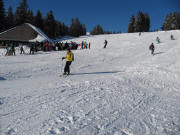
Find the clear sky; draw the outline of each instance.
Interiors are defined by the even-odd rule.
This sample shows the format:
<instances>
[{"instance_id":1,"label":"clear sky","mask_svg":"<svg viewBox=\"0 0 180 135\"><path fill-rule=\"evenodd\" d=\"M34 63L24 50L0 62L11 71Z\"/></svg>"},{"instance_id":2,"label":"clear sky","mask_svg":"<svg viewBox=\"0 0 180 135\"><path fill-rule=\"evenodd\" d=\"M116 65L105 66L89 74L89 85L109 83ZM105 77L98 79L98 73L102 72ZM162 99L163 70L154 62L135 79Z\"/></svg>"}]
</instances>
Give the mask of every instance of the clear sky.
<instances>
[{"instance_id":1,"label":"clear sky","mask_svg":"<svg viewBox=\"0 0 180 135\"><path fill-rule=\"evenodd\" d=\"M151 30L158 29L160 29L163 21L164 21L165 17L168 13L176 11L176 12L180 12L180 0L27 0L28 2L29 8L34 11L34 15L38 9L42 12L42 13L44 17L48 11L52 10L56 20L63 22L69 26L70 22L71 24L71 19L74 18L78 17L81 23L85 24L87 31L88 31L92 30L98 23L102 26L104 30L118 31L127 32L129 22L131 15L132 15L136 16L138 11L140 10L145 13L148 13L150 17L151 21ZM22 0L3 0L5 5L5 9L7 10L9 6L12 6L14 12L19 3Z\"/></svg>"}]
</instances>

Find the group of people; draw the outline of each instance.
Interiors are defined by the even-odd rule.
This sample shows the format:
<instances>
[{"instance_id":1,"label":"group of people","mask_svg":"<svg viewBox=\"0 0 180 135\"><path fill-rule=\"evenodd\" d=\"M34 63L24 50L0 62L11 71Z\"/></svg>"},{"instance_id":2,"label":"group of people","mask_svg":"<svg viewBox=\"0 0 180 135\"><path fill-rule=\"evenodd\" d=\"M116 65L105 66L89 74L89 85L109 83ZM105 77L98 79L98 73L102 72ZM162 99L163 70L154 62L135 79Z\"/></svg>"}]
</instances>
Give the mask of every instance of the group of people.
<instances>
[{"instance_id":1,"label":"group of people","mask_svg":"<svg viewBox=\"0 0 180 135\"><path fill-rule=\"evenodd\" d=\"M89 41L89 45L86 41L82 41L80 45L79 43L80 49L88 49L89 48L90 50L91 46L91 43Z\"/></svg>"},{"instance_id":2,"label":"group of people","mask_svg":"<svg viewBox=\"0 0 180 135\"><path fill-rule=\"evenodd\" d=\"M155 47L153 42L149 47L149 50L151 50L151 54L154 55L154 53ZM159 45L160 42L160 38L158 37L157 36L156 40ZM171 35L170 38L171 40L175 40L173 35Z\"/></svg>"},{"instance_id":3,"label":"group of people","mask_svg":"<svg viewBox=\"0 0 180 135\"><path fill-rule=\"evenodd\" d=\"M81 49L88 49L89 48L90 50L91 44L89 41L89 45L86 41L82 41L81 43L74 42L70 41L72 42L68 42L62 43L64 42L58 42L55 44L56 50L60 51L61 50L67 50L69 48L72 50L77 50L78 48Z\"/></svg>"},{"instance_id":4,"label":"group of people","mask_svg":"<svg viewBox=\"0 0 180 135\"><path fill-rule=\"evenodd\" d=\"M12 43L10 44L6 44L6 48L5 46L6 50L6 52L5 56L15 56L16 54L16 49L14 44ZM33 44L30 44L29 46L30 50L29 54L34 54L34 51L38 52L37 51L37 46ZM20 54L25 54L24 45L22 45L21 43L17 46L19 46Z\"/></svg>"},{"instance_id":5,"label":"group of people","mask_svg":"<svg viewBox=\"0 0 180 135\"><path fill-rule=\"evenodd\" d=\"M6 52L5 56L15 55L14 56L16 55L15 50L15 45L13 44L8 44L10 45L6 44Z\"/></svg>"}]
</instances>

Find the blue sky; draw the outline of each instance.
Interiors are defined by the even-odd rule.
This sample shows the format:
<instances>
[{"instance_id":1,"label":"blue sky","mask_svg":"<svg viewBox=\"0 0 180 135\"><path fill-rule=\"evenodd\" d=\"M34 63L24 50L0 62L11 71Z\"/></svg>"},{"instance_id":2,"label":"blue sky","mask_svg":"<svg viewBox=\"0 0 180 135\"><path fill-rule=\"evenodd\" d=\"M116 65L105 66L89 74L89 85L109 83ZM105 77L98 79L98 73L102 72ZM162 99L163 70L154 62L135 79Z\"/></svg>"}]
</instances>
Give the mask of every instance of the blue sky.
<instances>
[{"instance_id":1,"label":"blue sky","mask_svg":"<svg viewBox=\"0 0 180 135\"><path fill-rule=\"evenodd\" d=\"M74 18L78 17L81 23L85 24L87 31L89 31L93 29L97 24L99 24L106 30L118 31L127 32L129 22L131 15L135 15L136 16L138 11L140 10L145 13L148 13L151 19L151 29L160 29L160 28L165 17L168 13L176 11L176 12L180 12L180 0L27 0L28 2L29 8L34 11L34 15L39 8L42 13L44 17L48 11L52 10L56 19L68 25L70 25L72 17L73 18ZM21 0L3 0L5 5L5 7L6 11L8 7L12 6L14 12L16 8Z\"/></svg>"}]
</instances>

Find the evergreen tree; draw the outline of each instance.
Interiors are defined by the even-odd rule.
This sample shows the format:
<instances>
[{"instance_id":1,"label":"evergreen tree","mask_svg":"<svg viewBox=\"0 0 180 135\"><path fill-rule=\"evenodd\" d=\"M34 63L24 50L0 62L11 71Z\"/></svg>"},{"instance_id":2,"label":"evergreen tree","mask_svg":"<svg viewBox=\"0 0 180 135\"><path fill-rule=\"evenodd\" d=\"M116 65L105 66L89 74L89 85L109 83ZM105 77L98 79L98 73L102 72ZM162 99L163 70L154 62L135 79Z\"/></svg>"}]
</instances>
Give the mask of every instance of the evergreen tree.
<instances>
[{"instance_id":1,"label":"evergreen tree","mask_svg":"<svg viewBox=\"0 0 180 135\"><path fill-rule=\"evenodd\" d=\"M61 36L64 36L70 34L68 33L69 29L63 22L62 27Z\"/></svg>"},{"instance_id":2,"label":"evergreen tree","mask_svg":"<svg viewBox=\"0 0 180 135\"><path fill-rule=\"evenodd\" d=\"M178 24L178 29L180 29L180 12L176 12L173 14L175 14Z\"/></svg>"},{"instance_id":3,"label":"evergreen tree","mask_svg":"<svg viewBox=\"0 0 180 135\"><path fill-rule=\"evenodd\" d=\"M48 12L44 21L44 32L51 38L55 38L55 34L56 22L54 18L52 10L50 10L49 14Z\"/></svg>"},{"instance_id":4,"label":"evergreen tree","mask_svg":"<svg viewBox=\"0 0 180 135\"><path fill-rule=\"evenodd\" d=\"M25 23L26 21L27 14L28 8L27 0L22 0L22 2L20 2L20 3L16 10L15 17L15 24L18 25Z\"/></svg>"},{"instance_id":5,"label":"evergreen tree","mask_svg":"<svg viewBox=\"0 0 180 135\"><path fill-rule=\"evenodd\" d=\"M10 6L8 9L8 14L6 19L7 21L7 29L9 29L13 27L14 27L14 16L12 11L12 7Z\"/></svg>"},{"instance_id":6,"label":"evergreen tree","mask_svg":"<svg viewBox=\"0 0 180 135\"><path fill-rule=\"evenodd\" d=\"M145 31L144 26L145 28L145 18L144 14L140 11L139 10L135 23L135 32L144 32Z\"/></svg>"},{"instance_id":7,"label":"evergreen tree","mask_svg":"<svg viewBox=\"0 0 180 135\"><path fill-rule=\"evenodd\" d=\"M28 10L26 20L27 23L34 24L34 18L33 11L32 10Z\"/></svg>"},{"instance_id":8,"label":"evergreen tree","mask_svg":"<svg viewBox=\"0 0 180 135\"><path fill-rule=\"evenodd\" d=\"M148 14L146 12L144 15L145 20L144 29L145 32L149 32L150 28L150 18Z\"/></svg>"},{"instance_id":9,"label":"evergreen tree","mask_svg":"<svg viewBox=\"0 0 180 135\"><path fill-rule=\"evenodd\" d=\"M173 30L180 29L180 13L178 13L174 12L176 13L171 13L167 15L163 24L162 29L165 30Z\"/></svg>"},{"instance_id":10,"label":"evergreen tree","mask_svg":"<svg viewBox=\"0 0 180 135\"><path fill-rule=\"evenodd\" d=\"M5 16L6 18L5 13L4 4L3 0L0 0L0 32L4 31L6 28L6 23Z\"/></svg>"},{"instance_id":11,"label":"evergreen tree","mask_svg":"<svg viewBox=\"0 0 180 135\"><path fill-rule=\"evenodd\" d=\"M72 36L77 37L83 35L87 34L86 33L86 30L85 25L81 24L78 18L74 19L76 20L72 19L72 22L69 28L69 34Z\"/></svg>"},{"instance_id":12,"label":"evergreen tree","mask_svg":"<svg viewBox=\"0 0 180 135\"><path fill-rule=\"evenodd\" d=\"M43 31L44 29L43 24L44 26L43 21L44 21L42 17L42 15L40 11L41 10L38 10L35 17L34 18L34 22L35 26L39 28Z\"/></svg>"},{"instance_id":13,"label":"evergreen tree","mask_svg":"<svg viewBox=\"0 0 180 135\"><path fill-rule=\"evenodd\" d=\"M94 28L91 32L90 31L91 35L95 35L104 34L103 29L100 25L98 25L95 27Z\"/></svg>"},{"instance_id":14,"label":"evergreen tree","mask_svg":"<svg viewBox=\"0 0 180 135\"><path fill-rule=\"evenodd\" d=\"M82 31L81 35L86 35L86 28L84 24L82 24Z\"/></svg>"},{"instance_id":15,"label":"evergreen tree","mask_svg":"<svg viewBox=\"0 0 180 135\"><path fill-rule=\"evenodd\" d=\"M128 33L132 33L135 32L135 17L133 16L131 16L130 22L128 28Z\"/></svg>"},{"instance_id":16,"label":"evergreen tree","mask_svg":"<svg viewBox=\"0 0 180 135\"><path fill-rule=\"evenodd\" d=\"M57 37L61 36L62 25L61 22L57 21L56 22L56 26L55 37Z\"/></svg>"}]
</instances>

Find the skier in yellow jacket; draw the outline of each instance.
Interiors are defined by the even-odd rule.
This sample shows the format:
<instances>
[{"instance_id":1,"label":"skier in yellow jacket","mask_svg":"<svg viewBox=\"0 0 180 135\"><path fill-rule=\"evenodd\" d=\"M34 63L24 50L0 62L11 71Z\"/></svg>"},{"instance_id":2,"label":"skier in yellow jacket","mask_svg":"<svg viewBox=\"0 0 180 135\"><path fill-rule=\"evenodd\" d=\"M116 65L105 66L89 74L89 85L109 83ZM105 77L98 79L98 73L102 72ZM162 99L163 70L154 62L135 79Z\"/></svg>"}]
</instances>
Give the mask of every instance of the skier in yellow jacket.
<instances>
[{"instance_id":1,"label":"skier in yellow jacket","mask_svg":"<svg viewBox=\"0 0 180 135\"><path fill-rule=\"evenodd\" d=\"M63 75L69 75L70 73L70 66L72 62L73 60L74 62L74 55L70 49L69 47L67 50L66 57L62 57L62 61L64 59L66 59L66 65L65 66Z\"/></svg>"}]
</instances>

